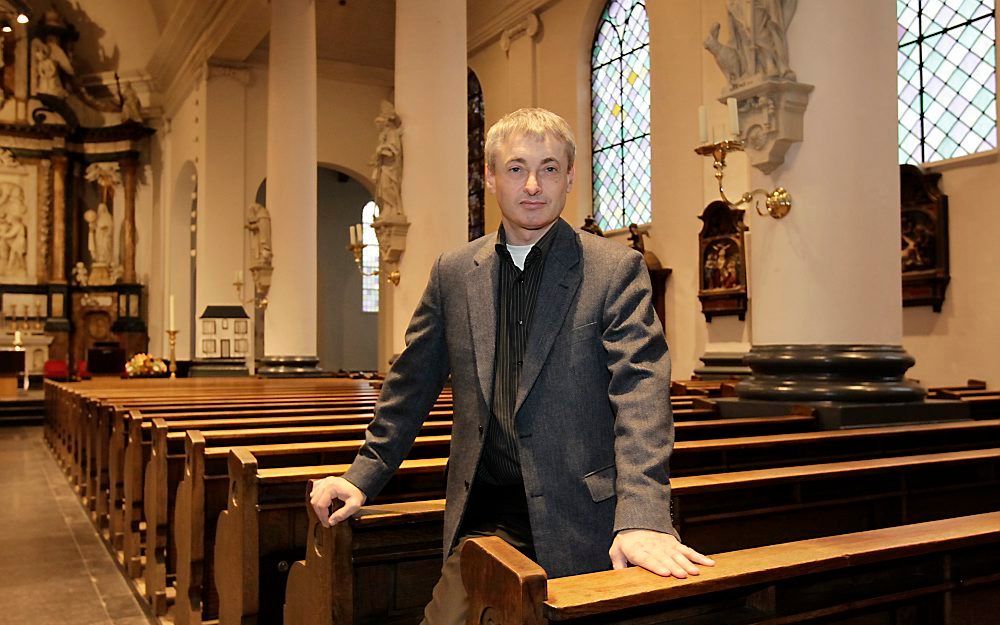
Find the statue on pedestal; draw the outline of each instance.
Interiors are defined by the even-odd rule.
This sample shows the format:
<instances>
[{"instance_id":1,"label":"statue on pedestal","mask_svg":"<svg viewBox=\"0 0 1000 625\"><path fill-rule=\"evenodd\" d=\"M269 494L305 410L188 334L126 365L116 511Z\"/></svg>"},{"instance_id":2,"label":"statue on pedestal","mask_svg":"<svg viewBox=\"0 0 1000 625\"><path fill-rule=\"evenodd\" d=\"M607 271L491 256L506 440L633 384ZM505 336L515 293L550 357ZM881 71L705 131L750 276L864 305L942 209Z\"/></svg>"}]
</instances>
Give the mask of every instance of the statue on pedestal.
<instances>
[{"instance_id":1,"label":"statue on pedestal","mask_svg":"<svg viewBox=\"0 0 1000 625\"><path fill-rule=\"evenodd\" d=\"M121 123L134 122L142 123L141 104L137 94L131 83L127 83L122 91L121 96L122 101L121 118Z\"/></svg>"},{"instance_id":2,"label":"statue on pedestal","mask_svg":"<svg viewBox=\"0 0 1000 625\"><path fill-rule=\"evenodd\" d=\"M374 120L379 129L378 143L372 163L374 167L373 174L375 185L375 197L382 216L389 217L402 214L401 188L402 167L401 122L391 102L383 100L381 104L381 114Z\"/></svg>"},{"instance_id":3,"label":"statue on pedestal","mask_svg":"<svg viewBox=\"0 0 1000 625\"><path fill-rule=\"evenodd\" d=\"M268 209L259 203L253 203L250 208L250 214L245 228L250 232L250 244L252 259L252 266L271 266L272 254L271 221Z\"/></svg>"}]
</instances>

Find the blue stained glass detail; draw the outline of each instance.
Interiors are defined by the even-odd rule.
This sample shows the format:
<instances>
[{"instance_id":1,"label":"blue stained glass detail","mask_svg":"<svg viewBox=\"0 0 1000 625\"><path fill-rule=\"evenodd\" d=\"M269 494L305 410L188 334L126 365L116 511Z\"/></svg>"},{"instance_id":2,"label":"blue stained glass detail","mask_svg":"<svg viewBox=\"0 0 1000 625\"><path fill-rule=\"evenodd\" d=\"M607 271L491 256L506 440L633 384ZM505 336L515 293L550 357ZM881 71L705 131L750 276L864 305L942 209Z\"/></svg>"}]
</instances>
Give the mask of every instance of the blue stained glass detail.
<instances>
[{"instance_id":1,"label":"blue stained glass detail","mask_svg":"<svg viewBox=\"0 0 1000 625\"><path fill-rule=\"evenodd\" d=\"M997 148L995 0L897 0L898 36L899 45L897 90L898 96L900 162L928 162L957 157Z\"/></svg>"},{"instance_id":2,"label":"blue stained glass detail","mask_svg":"<svg viewBox=\"0 0 1000 625\"><path fill-rule=\"evenodd\" d=\"M603 230L624 229L631 223L643 224L651 222L650 165L650 93L649 24L644 1L637 0L608 0L598 25L593 44L591 81L592 91L593 204L594 217Z\"/></svg>"}]
</instances>

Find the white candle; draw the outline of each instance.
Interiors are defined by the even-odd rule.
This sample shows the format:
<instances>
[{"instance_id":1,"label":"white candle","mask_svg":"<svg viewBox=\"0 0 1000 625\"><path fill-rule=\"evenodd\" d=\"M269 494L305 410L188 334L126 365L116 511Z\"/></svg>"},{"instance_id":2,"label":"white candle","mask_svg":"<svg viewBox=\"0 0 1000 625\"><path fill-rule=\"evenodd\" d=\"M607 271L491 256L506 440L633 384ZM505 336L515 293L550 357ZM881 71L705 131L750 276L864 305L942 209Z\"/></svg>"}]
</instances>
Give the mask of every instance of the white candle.
<instances>
[{"instance_id":1,"label":"white candle","mask_svg":"<svg viewBox=\"0 0 1000 625\"><path fill-rule=\"evenodd\" d=\"M354 225L349 227L350 237L351 246L355 246L357 243L357 237L356 230Z\"/></svg>"},{"instance_id":2,"label":"white candle","mask_svg":"<svg viewBox=\"0 0 1000 625\"><path fill-rule=\"evenodd\" d=\"M237 270L236 273L236 278L235 282L239 284L243 284L243 274L242 270Z\"/></svg>"},{"instance_id":3,"label":"white candle","mask_svg":"<svg viewBox=\"0 0 1000 625\"><path fill-rule=\"evenodd\" d=\"M730 130L733 135L738 136L740 135L740 127L738 109L737 100L734 98L728 98L727 103L729 115L730 126Z\"/></svg>"},{"instance_id":4,"label":"white candle","mask_svg":"<svg viewBox=\"0 0 1000 625\"><path fill-rule=\"evenodd\" d=\"M168 330L176 330L175 321L175 297L171 294L169 297L169 319Z\"/></svg>"},{"instance_id":5,"label":"white candle","mask_svg":"<svg viewBox=\"0 0 1000 625\"><path fill-rule=\"evenodd\" d=\"M364 243L363 226L361 223L355 224L356 232L356 238L359 243Z\"/></svg>"},{"instance_id":6,"label":"white candle","mask_svg":"<svg viewBox=\"0 0 1000 625\"><path fill-rule=\"evenodd\" d=\"M698 111L699 135L699 144L703 145L707 143L708 141L707 111L705 105L700 105Z\"/></svg>"}]
</instances>

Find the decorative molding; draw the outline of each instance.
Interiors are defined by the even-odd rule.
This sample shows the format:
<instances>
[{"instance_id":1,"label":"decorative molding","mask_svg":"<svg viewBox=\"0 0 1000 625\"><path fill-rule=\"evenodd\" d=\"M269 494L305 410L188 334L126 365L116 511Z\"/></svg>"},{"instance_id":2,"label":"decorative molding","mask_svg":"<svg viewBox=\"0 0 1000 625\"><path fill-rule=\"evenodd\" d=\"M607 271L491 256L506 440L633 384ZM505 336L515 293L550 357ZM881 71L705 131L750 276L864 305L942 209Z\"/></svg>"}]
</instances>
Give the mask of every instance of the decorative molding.
<instances>
[{"instance_id":1,"label":"decorative molding","mask_svg":"<svg viewBox=\"0 0 1000 625\"><path fill-rule=\"evenodd\" d=\"M163 32L156 50L147 66L148 71L163 95L163 108L166 116L172 117L189 93L205 74L203 69L218 46L239 21L240 16L251 5L243 0L180 0Z\"/></svg>"},{"instance_id":2,"label":"decorative molding","mask_svg":"<svg viewBox=\"0 0 1000 625\"><path fill-rule=\"evenodd\" d=\"M51 171L51 160L43 159L38 162L37 203L37 273L39 283L46 282L49 274L49 257L51 229L50 225L52 176Z\"/></svg>"},{"instance_id":3,"label":"decorative molding","mask_svg":"<svg viewBox=\"0 0 1000 625\"><path fill-rule=\"evenodd\" d=\"M526 18L529 13L539 13L559 0L511 0L504 9L488 20L467 33L468 51L470 56L501 37L502 33L506 30L513 27Z\"/></svg>"},{"instance_id":4,"label":"decorative molding","mask_svg":"<svg viewBox=\"0 0 1000 625\"><path fill-rule=\"evenodd\" d=\"M533 12L529 12L524 19L513 26L504 30L501 34L500 39L500 45L505 54L509 54L512 41L522 35L525 35L535 40L541 29L541 23L537 15Z\"/></svg>"},{"instance_id":5,"label":"decorative molding","mask_svg":"<svg viewBox=\"0 0 1000 625\"><path fill-rule=\"evenodd\" d=\"M9 169L16 169L21 167L21 165L16 159L11 151L7 149L0 149L0 168Z\"/></svg>"},{"instance_id":6,"label":"decorative molding","mask_svg":"<svg viewBox=\"0 0 1000 625\"><path fill-rule=\"evenodd\" d=\"M218 61L210 61L207 65L207 79L211 80L214 78L228 78L234 80L239 83L244 87L249 86L252 77L249 66L232 62L223 63Z\"/></svg>"}]
</instances>

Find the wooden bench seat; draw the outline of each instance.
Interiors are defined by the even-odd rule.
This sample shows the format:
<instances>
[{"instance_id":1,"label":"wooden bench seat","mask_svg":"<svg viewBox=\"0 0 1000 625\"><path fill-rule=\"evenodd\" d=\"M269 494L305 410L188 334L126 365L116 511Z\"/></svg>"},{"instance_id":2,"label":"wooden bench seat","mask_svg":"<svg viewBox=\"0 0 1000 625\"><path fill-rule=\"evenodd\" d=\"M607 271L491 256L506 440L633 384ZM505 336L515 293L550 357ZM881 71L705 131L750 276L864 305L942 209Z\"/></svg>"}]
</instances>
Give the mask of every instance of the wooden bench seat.
<instances>
[{"instance_id":1,"label":"wooden bench seat","mask_svg":"<svg viewBox=\"0 0 1000 625\"><path fill-rule=\"evenodd\" d=\"M471 611L469 623L489 622L495 625L542 625L546 623L677 625L810 623L830 625L889 623L920 623L928 625L988 625L994 623L1000 603L1000 511L982 514L715 554L716 567L703 567L700 575L681 580L660 577L637 567L547 580L543 569L496 537L469 540L462 553L463 578L470 593Z\"/></svg>"},{"instance_id":2,"label":"wooden bench seat","mask_svg":"<svg viewBox=\"0 0 1000 625\"><path fill-rule=\"evenodd\" d=\"M344 473L350 464L277 468L259 468L260 459L244 447L229 451L229 492L223 493L214 544L200 536L188 543L187 532L177 533L178 561L174 615L176 625L195 625L218 616L220 623L243 622L241 615L257 615L262 557L267 578L276 574L281 580L266 581L263 585L283 596L285 576L291 563L301 558L305 542L306 520L302 499L309 480ZM446 458L406 459L374 503L423 500L443 497ZM187 511L185 501L197 501L199 494L188 497L178 494L177 526L193 515ZM226 567L213 567L214 562L227 562ZM280 621L280 602L276 614Z\"/></svg>"},{"instance_id":3,"label":"wooden bench seat","mask_svg":"<svg viewBox=\"0 0 1000 625\"><path fill-rule=\"evenodd\" d=\"M707 553L755 547L768 544L888 527L964 514L1000 509L1000 450L990 449L789 467L676 478L672 480L672 508L675 524L687 544ZM332 534L336 529L318 527L314 514L300 504L296 514L290 501L278 505L277 488L272 491L270 482L282 479L285 485L323 476L325 468L304 467L291 471L279 469L261 470L254 481L249 460L242 469L250 474L233 487L235 493L247 493L249 497L233 496L227 516L239 507L245 517L257 506L262 508L262 491L269 497L268 515L279 518L282 526L292 526L299 516L311 519L306 535L290 537L302 543L280 543L285 553L301 544L300 553L306 553L306 541L323 541L323 545L341 545L340 553L317 559L311 551L298 574L299 583L317 592L318 578L329 578L336 570L347 576L343 558L353 550ZM343 596L334 597L331 590L321 598L309 597L311 608L323 617L332 611L333 601L345 601ZM234 590L244 583L252 607L258 596L251 580L228 580L227 586ZM216 558L235 557L234 552L221 551L221 523ZM234 570L259 570L259 566L246 561ZM228 597L223 593L221 610L226 615ZM253 529L252 520L244 517L243 527ZM246 543L256 545L258 539L244 536ZM235 615L221 624L239 622ZM291 610L301 615L301 604ZM383 590L368 590L379 596ZM257 558L267 554L261 549ZM330 622L308 620L304 623ZM929 474L934 478L922 483Z\"/></svg>"},{"instance_id":4,"label":"wooden bench seat","mask_svg":"<svg viewBox=\"0 0 1000 625\"><path fill-rule=\"evenodd\" d=\"M228 476L227 455L231 447L244 446L261 458L264 464L279 463L283 466L336 462L350 462L363 440L367 424L333 425L215 430L181 431L171 428L178 422L166 423L154 418L154 438L143 491L145 529L142 542L145 548L145 560L142 564L146 596L156 614L164 614L167 608L169 580L175 574L177 557L170 524L174 523L176 498L182 479L215 481L199 487L210 501L218 498L212 489L222 490L223 500ZM422 454L446 455L450 441L451 421L426 421L420 431L421 437L413 455L418 457ZM205 509L202 524L212 531L221 508ZM184 471L187 463L202 468L202 473ZM204 443L185 446L189 431L192 440ZM194 454L202 454L202 458L187 458L186 447ZM183 491L187 495L195 490L189 483ZM443 412L442 416L450 417L450 412ZM200 528L189 531L206 532ZM189 506L204 506L190 502Z\"/></svg>"}]
</instances>

